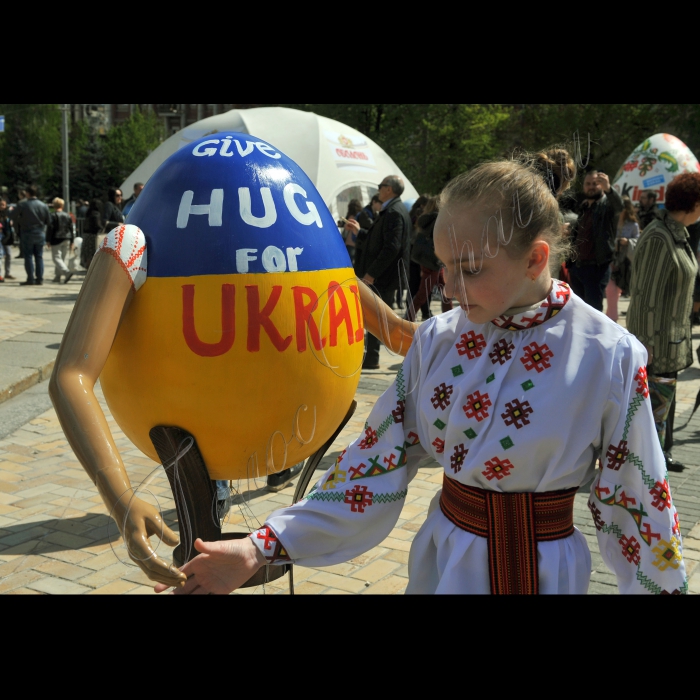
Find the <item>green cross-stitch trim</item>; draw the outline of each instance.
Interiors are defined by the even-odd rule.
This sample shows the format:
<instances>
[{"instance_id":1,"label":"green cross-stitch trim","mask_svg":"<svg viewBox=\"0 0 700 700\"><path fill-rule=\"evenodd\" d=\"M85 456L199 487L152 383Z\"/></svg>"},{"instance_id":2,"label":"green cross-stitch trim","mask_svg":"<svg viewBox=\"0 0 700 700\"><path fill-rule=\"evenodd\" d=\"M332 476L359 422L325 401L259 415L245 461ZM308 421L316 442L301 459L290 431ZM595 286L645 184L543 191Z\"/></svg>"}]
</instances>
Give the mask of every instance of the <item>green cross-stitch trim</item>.
<instances>
[{"instance_id":1,"label":"green cross-stitch trim","mask_svg":"<svg viewBox=\"0 0 700 700\"><path fill-rule=\"evenodd\" d=\"M495 375L493 372L488 378L487 376L486 383L489 383L495 379Z\"/></svg>"},{"instance_id":2,"label":"green cross-stitch trim","mask_svg":"<svg viewBox=\"0 0 700 700\"><path fill-rule=\"evenodd\" d=\"M611 525L605 525L601 527L601 531L605 533L609 533L611 532L619 538L623 538L624 534L616 524L612 523Z\"/></svg>"},{"instance_id":3,"label":"green cross-stitch trim","mask_svg":"<svg viewBox=\"0 0 700 700\"><path fill-rule=\"evenodd\" d=\"M340 502L344 501L345 497L345 491L315 491L308 494L305 498L305 500L309 500L332 501Z\"/></svg>"},{"instance_id":4,"label":"green cross-stitch trim","mask_svg":"<svg viewBox=\"0 0 700 700\"><path fill-rule=\"evenodd\" d=\"M373 494L373 503L389 503L397 501L404 499L407 493L407 489L398 492L392 493L378 493Z\"/></svg>"},{"instance_id":5,"label":"green cross-stitch trim","mask_svg":"<svg viewBox=\"0 0 700 700\"><path fill-rule=\"evenodd\" d=\"M663 589L642 573L638 567L636 575L637 580L648 590L653 593L657 595L661 594Z\"/></svg>"},{"instance_id":6,"label":"green cross-stitch trim","mask_svg":"<svg viewBox=\"0 0 700 700\"><path fill-rule=\"evenodd\" d=\"M392 414L386 418L382 422L377 429L377 436L380 437L384 434L389 427L395 423L393 416Z\"/></svg>"},{"instance_id":7,"label":"green cross-stitch trim","mask_svg":"<svg viewBox=\"0 0 700 700\"><path fill-rule=\"evenodd\" d=\"M405 391L403 371L403 363L397 372L396 381L396 386L397 396L399 401L405 401Z\"/></svg>"},{"instance_id":8,"label":"green cross-stitch trim","mask_svg":"<svg viewBox=\"0 0 700 700\"><path fill-rule=\"evenodd\" d=\"M635 395L628 408L622 438L622 440L626 440L631 422L634 415L644 400L644 396L640 393Z\"/></svg>"},{"instance_id":9,"label":"green cross-stitch trim","mask_svg":"<svg viewBox=\"0 0 700 700\"><path fill-rule=\"evenodd\" d=\"M629 513L635 524L643 541L650 547L653 543L649 535L642 532L643 518L648 517L648 513L646 512L642 503L640 503L639 508L630 507L626 506L622 501L617 501L616 497L618 492L622 487L621 485L616 485L612 494L606 498L600 498L595 490L594 494L598 501L608 506L617 506Z\"/></svg>"},{"instance_id":10,"label":"green cross-stitch trim","mask_svg":"<svg viewBox=\"0 0 700 700\"><path fill-rule=\"evenodd\" d=\"M463 374L463 369L461 365L458 365L450 369L455 377Z\"/></svg>"},{"instance_id":11,"label":"green cross-stitch trim","mask_svg":"<svg viewBox=\"0 0 700 700\"><path fill-rule=\"evenodd\" d=\"M683 584L680 589L681 594L687 594L688 588L688 578L686 577Z\"/></svg>"},{"instance_id":12,"label":"green cross-stitch trim","mask_svg":"<svg viewBox=\"0 0 700 700\"><path fill-rule=\"evenodd\" d=\"M644 482L647 487L651 489L655 486L656 482L651 476L647 474L643 466L641 459L634 454L630 452L628 456L628 461L634 463L640 471Z\"/></svg>"}]
</instances>

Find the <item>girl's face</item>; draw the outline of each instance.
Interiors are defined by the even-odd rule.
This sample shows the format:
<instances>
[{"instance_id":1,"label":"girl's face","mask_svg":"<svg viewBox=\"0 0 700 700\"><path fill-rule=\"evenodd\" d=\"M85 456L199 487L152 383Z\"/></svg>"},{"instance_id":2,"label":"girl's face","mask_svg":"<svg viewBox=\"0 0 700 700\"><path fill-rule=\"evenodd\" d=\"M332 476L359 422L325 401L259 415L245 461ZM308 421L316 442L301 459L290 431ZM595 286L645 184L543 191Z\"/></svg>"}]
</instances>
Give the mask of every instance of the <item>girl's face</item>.
<instances>
[{"instance_id":1,"label":"girl's face","mask_svg":"<svg viewBox=\"0 0 700 700\"><path fill-rule=\"evenodd\" d=\"M488 246L486 239L485 226L489 217L472 206L450 204L441 209L435 224L434 237L436 254L445 266L445 296L456 298L473 323L486 323L498 317L511 308L534 304L545 298L551 288L551 278L548 268L549 247L545 240L534 241L530 250L520 258L510 258L499 238L496 217L491 218L488 229ZM504 225L504 234L507 241L510 236L510 225ZM473 250L474 269L470 264L470 250ZM516 225L513 236L519 232Z\"/></svg>"}]
</instances>

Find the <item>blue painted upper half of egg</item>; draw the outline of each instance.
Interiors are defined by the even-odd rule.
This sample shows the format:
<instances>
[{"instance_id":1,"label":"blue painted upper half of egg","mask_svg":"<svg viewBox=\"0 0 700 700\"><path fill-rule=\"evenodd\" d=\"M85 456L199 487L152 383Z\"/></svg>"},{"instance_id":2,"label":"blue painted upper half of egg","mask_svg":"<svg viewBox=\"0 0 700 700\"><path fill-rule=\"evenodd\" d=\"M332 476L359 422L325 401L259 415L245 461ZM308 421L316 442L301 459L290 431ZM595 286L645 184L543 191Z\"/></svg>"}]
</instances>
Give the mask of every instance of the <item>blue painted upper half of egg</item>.
<instances>
[{"instance_id":1,"label":"blue painted upper half of egg","mask_svg":"<svg viewBox=\"0 0 700 700\"><path fill-rule=\"evenodd\" d=\"M127 223L137 225L147 237L148 277L166 277L220 274L323 270L351 266L347 250L329 211L311 180L297 164L272 145L252 135L233 132L219 132L195 141L170 156L149 179L128 216Z\"/></svg>"}]
</instances>

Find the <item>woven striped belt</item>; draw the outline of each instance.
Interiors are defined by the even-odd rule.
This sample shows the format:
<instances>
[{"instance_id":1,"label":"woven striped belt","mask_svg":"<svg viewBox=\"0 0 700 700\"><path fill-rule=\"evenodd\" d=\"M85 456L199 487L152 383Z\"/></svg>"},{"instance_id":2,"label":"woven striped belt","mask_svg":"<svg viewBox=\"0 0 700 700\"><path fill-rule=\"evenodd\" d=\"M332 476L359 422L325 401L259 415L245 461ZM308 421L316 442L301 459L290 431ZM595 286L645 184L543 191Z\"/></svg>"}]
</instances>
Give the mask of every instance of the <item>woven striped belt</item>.
<instances>
[{"instance_id":1,"label":"woven striped belt","mask_svg":"<svg viewBox=\"0 0 700 700\"><path fill-rule=\"evenodd\" d=\"M459 528L488 539L489 564L491 593L496 594L538 594L539 588L537 553L537 542L561 539L569 536L574 532L573 517L573 505L577 488L541 493L502 493L466 486L445 475L440 502L442 513Z\"/></svg>"}]
</instances>

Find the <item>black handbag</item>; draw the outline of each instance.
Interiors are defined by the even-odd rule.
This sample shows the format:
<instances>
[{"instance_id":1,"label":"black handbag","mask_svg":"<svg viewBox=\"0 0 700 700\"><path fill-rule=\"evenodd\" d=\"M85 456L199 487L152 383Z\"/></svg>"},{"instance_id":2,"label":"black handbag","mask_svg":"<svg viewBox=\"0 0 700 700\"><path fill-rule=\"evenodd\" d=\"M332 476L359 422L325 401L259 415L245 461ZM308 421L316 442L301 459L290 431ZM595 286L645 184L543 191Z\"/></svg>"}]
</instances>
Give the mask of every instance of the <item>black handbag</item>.
<instances>
[{"instance_id":1,"label":"black handbag","mask_svg":"<svg viewBox=\"0 0 700 700\"><path fill-rule=\"evenodd\" d=\"M419 231L414 240L411 250L411 260L416 263L424 267L434 271L440 269L440 264L434 252L434 244L432 236L428 236L425 232Z\"/></svg>"}]
</instances>

